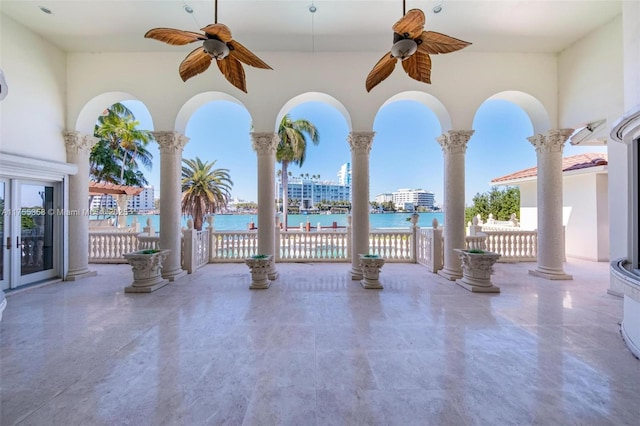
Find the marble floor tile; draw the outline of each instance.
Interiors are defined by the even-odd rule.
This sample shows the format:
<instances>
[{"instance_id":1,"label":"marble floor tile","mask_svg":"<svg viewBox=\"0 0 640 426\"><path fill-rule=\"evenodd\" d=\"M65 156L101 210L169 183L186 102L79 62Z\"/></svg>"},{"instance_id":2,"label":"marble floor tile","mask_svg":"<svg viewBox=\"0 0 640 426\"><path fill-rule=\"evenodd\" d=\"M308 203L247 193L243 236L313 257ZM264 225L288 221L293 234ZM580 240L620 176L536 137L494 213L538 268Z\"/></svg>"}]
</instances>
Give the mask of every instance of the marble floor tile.
<instances>
[{"instance_id":1,"label":"marble floor tile","mask_svg":"<svg viewBox=\"0 0 640 426\"><path fill-rule=\"evenodd\" d=\"M349 277L350 264L278 264L279 278L265 291L249 291L249 274L245 264L211 264L151 294L125 294L123 290L131 281L129 265L92 265L98 276L79 281L32 288L9 295L0 328L0 425L9 425L375 425L636 425L640 414L640 361L629 352L619 334L623 300L607 294L609 265L570 259L565 268L575 280L554 282L527 275L533 264L496 264L494 281L503 291L496 295L474 294L416 264L387 264L380 275L385 287L382 291L365 290Z\"/></svg>"}]
</instances>

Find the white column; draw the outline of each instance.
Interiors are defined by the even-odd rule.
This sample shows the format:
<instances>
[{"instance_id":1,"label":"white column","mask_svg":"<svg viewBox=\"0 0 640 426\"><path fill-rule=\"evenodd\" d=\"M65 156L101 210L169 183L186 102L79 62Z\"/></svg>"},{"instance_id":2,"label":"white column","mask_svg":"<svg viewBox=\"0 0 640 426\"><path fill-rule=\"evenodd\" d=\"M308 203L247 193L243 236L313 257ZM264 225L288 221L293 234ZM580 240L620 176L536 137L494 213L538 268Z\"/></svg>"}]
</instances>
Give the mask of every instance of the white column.
<instances>
[{"instance_id":1,"label":"white column","mask_svg":"<svg viewBox=\"0 0 640 426\"><path fill-rule=\"evenodd\" d=\"M537 156L537 216L538 238L538 261L535 269L529 271L530 274L552 280L571 280L571 276L566 274L563 269L564 254L563 205L562 150L567 139L573 133L573 129L549 130L546 135L539 134L528 138L536 150Z\"/></svg>"},{"instance_id":2,"label":"white column","mask_svg":"<svg viewBox=\"0 0 640 426\"><path fill-rule=\"evenodd\" d=\"M163 263L162 277L172 281L186 274L181 265L181 186L182 152L189 138L175 131L158 131L153 134L159 146L161 156L160 209L160 239L159 244L162 249L172 250Z\"/></svg>"},{"instance_id":3,"label":"white column","mask_svg":"<svg viewBox=\"0 0 640 426\"><path fill-rule=\"evenodd\" d=\"M352 219L352 243L351 247L352 265L350 273L352 280L363 280L363 274L360 264L359 254L367 254L369 251L369 234L370 230L369 217L369 157L375 132L351 132L348 137L348 141L351 149L352 183L352 207L351 211Z\"/></svg>"},{"instance_id":4,"label":"white column","mask_svg":"<svg viewBox=\"0 0 640 426\"><path fill-rule=\"evenodd\" d=\"M278 274L275 268L275 247L274 216L276 210L275 201L275 156L277 144L279 140L278 135L272 132L252 132L253 148L257 154L258 177L257 178L258 200L258 250L260 254L272 255L272 261L269 269L268 276L270 280L276 279Z\"/></svg>"},{"instance_id":5,"label":"white column","mask_svg":"<svg viewBox=\"0 0 640 426\"><path fill-rule=\"evenodd\" d=\"M76 165L78 169L78 174L69 176L69 210L83 212L89 208L89 158L92 147L97 143L97 138L74 131L64 132L64 137L67 154L67 161ZM69 215L68 221L69 241L69 269L65 280L73 281L87 277L95 276L97 273L88 269L89 216L84 214Z\"/></svg>"},{"instance_id":6,"label":"white column","mask_svg":"<svg viewBox=\"0 0 640 426\"><path fill-rule=\"evenodd\" d=\"M444 159L444 267L438 273L450 280L462 279L462 270L460 258L454 249L463 249L465 245L465 222L464 218L465 202L465 156L467 143L475 131L460 131L452 130L436 138L442 148Z\"/></svg>"}]
</instances>

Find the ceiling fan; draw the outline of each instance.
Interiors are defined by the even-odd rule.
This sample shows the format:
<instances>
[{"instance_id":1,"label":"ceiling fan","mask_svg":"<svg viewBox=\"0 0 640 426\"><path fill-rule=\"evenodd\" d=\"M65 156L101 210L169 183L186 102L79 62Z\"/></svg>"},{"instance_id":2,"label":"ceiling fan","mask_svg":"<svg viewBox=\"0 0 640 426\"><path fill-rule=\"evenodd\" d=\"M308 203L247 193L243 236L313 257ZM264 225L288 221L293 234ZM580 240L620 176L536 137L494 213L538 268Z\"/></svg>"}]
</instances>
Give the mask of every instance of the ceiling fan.
<instances>
[{"instance_id":1,"label":"ceiling fan","mask_svg":"<svg viewBox=\"0 0 640 426\"><path fill-rule=\"evenodd\" d=\"M442 54L456 51L472 44L434 31L424 31L425 16L421 9L412 9L393 25L394 43L390 51L381 58L369 74L366 81L366 89L369 93L373 88L387 78L393 72L398 58L402 63L405 72L412 78L418 81L430 84L431 68L431 59L429 54ZM405 0L403 0L403 14L405 11Z\"/></svg>"},{"instance_id":2,"label":"ceiling fan","mask_svg":"<svg viewBox=\"0 0 640 426\"><path fill-rule=\"evenodd\" d=\"M273 69L236 40L232 40L231 30L225 25L217 22L217 0L215 0L215 9L214 22L201 29L205 34L169 28L155 28L150 30L145 34L145 38L149 38L164 42L171 45L184 45L194 42L201 41L202 45L190 52L180 65L179 74L184 82L188 79L207 70L214 58L219 69L231 84L246 93L246 82L244 69L242 63L255 67L265 69Z\"/></svg>"}]
</instances>

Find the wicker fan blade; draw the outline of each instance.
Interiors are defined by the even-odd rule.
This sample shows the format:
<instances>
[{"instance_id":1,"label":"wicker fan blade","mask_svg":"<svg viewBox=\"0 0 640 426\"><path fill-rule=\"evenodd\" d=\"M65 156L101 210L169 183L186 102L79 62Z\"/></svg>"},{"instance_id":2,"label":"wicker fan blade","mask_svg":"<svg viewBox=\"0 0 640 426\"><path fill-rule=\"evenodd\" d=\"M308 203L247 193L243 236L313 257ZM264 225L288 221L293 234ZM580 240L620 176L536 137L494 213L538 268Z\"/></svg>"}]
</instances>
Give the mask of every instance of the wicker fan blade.
<instances>
[{"instance_id":1,"label":"wicker fan blade","mask_svg":"<svg viewBox=\"0 0 640 426\"><path fill-rule=\"evenodd\" d=\"M230 56L232 56L244 63L251 66L264 69L273 69L240 43L232 39L228 44L232 48L230 51Z\"/></svg>"},{"instance_id":2,"label":"wicker fan blade","mask_svg":"<svg viewBox=\"0 0 640 426\"><path fill-rule=\"evenodd\" d=\"M185 45L200 40L206 40L206 36L198 33L169 28L154 28L147 32L144 37L154 39L172 45Z\"/></svg>"},{"instance_id":3,"label":"wicker fan blade","mask_svg":"<svg viewBox=\"0 0 640 426\"><path fill-rule=\"evenodd\" d=\"M246 83L244 70L241 63L238 60L231 56L227 56L227 57L221 60L217 61L218 66L221 71L227 80L233 85L247 94L246 87Z\"/></svg>"},{"instance_id":4,"label":"wicker fan blade","mask_svg":"<svg viewBox=\"0 0 640 426\"><path fill-rule=\"evenodd\" d=\"M414 39L422 33L425 23L425 16L421 9L413 9L409 11L399 20L392 27L393 31L401 35L406 35L406 37Z\"/></svg>"},{"instance_id":5,"label":"wicker fan blade","mask_svg":"<svg viewBox=\"0 0 640 426\"><path fill-rule=\"evenodd\" d=\"M211 24L201 29L203 31L210 36L216 37L223 42L227 43L232 40L232 35L230 29L224 24L217 23L215 24Z\"/></svg>"},{"instance_id":6,"label":"wicker fan blade","mask_svg":"<svg viewBox=\"0 0 640 426\"><path fill-rule=\"evenodd\" d=\"M429 55L420 51L416 51L414 54L402 62L403 67L406 73L412 78L418 81L430 84L431 62Z\"/></svg>"},{"instance_id":7,"label":"wicker fan blade","mask_svg":"<svg viewBox=\"0 0 640 426\"><path fill-rule=\"evenodd\" d=\"M366 89L368 93L377 85L388 77L393 71L395 67L397 59L388 52L377 63L369 74L366 81Z\"/></svg>"},{"instance_id":8,"label":"wicker fan blade","mask_svg":"<svg viewBox=\"0 0 640 426\"><path fill-rule=\"evenodd\" d=\"M192 77L205 71L209 68L212 60L212 57L204 51L203 47L201 46L190 52L180 65L179 70L180 75L183 81L185 81Z\"/></svg>"},{"instance_id":9,"label":"wicker fan blade","mask_svg":"<svg viewBox=\"0 0 640 426\"><path fill-rule=\"evenodd\" d=\"M441 54L450 53L464 48L472 44L472 43L460 40L437 32L429 31L425 31L419 36L422 43L418 45L418 51L429 54Z\"/></svg>"}]
</instances>

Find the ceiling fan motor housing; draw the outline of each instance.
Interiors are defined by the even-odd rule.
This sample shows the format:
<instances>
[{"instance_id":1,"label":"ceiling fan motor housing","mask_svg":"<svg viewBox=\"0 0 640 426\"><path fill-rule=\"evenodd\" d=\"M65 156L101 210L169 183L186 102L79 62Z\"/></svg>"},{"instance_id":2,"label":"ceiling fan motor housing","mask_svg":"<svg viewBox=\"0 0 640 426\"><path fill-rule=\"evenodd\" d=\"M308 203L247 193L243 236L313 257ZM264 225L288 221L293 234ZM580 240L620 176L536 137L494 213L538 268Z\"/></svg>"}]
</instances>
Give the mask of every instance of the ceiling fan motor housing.
<instances>
[{"instance_id":1,"label":"ceiling fan motor housing","mask_svg":"<svg viewBox=\"0 0 640 426\"><path fill-rule=\"evenodd\" d=\"M214 38L211 38L204 41L203 46L204 50L216 60L221 60L227 57L230 51L229 47L223 42Z\"/></svg>"},{"instance_id":2,"label":"ceiling fan motor housing","mask_svg":"<svg viewBox=\"0 0 640 426\"><path fill-rule=\"evenodd\" d=\"M418 44L414 40L407 38L402 38L394 43L391 49L391 54L392 56L401 60L404 60L408 58L416 52Z\"/></svg>"}]
</instances>

